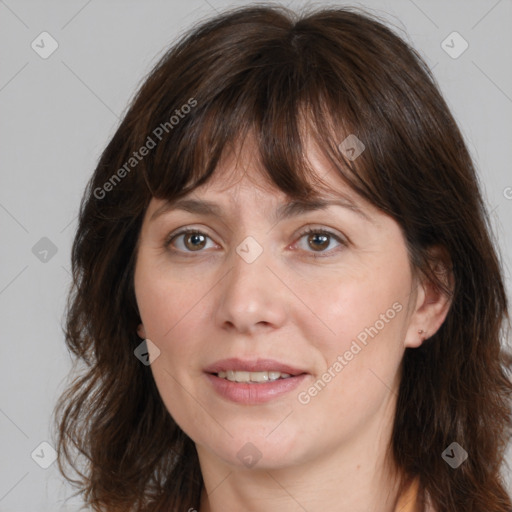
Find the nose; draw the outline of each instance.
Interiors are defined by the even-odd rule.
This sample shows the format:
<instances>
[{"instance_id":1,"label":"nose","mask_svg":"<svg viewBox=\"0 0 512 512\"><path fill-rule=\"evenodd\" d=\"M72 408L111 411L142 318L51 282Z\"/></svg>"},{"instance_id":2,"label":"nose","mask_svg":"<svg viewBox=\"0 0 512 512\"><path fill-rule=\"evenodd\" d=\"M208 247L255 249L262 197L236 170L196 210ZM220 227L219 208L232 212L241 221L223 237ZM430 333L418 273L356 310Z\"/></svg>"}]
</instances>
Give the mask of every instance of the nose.
<instances>
[{"instance_id":1,"label":"nose","mask_svg":"<svg viewBox=\"0 0 512 512\"><path fill-rule=\"evenodd\" d=\"M284 325L289 309L290 292L283 283L276 264L269 251L264 251L253 261L243 257L234 250L231 256L229 270L217 287L218 299L214 315L216 323L223 329L251 335L260 331L276 329Z\"/></svg>"}]
</instances>

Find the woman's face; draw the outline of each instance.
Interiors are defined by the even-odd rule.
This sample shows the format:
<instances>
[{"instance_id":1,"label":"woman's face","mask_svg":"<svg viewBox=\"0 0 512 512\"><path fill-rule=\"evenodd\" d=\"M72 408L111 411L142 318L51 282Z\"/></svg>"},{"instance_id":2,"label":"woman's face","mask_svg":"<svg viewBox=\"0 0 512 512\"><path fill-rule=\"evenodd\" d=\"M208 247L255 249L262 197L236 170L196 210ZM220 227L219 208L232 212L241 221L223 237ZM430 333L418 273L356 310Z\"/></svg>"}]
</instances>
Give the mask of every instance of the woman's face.
<instances>
[{"instance_id":1,"label":"woman's face","mask_svg":"<svg viewBox=\"0 0 512 512\"><path fill-rule=\"evenodd\" d=\"M160 351L150 366L163 401L175 421L195 442L200 456L211 457L229 466L274 468L312 462L317 457L327 457L352 445L357 438L377 439L391 431L400 366L405 347L420 344L420 320L416 314L419 290L413 278L403 235L396 222L355 195L310 145L308 157L320 176L333 187L329 198L340 202L320 208L284 208L288 197L263 181L247 151L241 160L223 159L211 181L184 198L193 201L180 207L153 199L148 207L142 227L135 271L135 291L143 325L140 334L150 340ZM202 202L213 203L208 210Z\"/></svg>"}]
</instances>

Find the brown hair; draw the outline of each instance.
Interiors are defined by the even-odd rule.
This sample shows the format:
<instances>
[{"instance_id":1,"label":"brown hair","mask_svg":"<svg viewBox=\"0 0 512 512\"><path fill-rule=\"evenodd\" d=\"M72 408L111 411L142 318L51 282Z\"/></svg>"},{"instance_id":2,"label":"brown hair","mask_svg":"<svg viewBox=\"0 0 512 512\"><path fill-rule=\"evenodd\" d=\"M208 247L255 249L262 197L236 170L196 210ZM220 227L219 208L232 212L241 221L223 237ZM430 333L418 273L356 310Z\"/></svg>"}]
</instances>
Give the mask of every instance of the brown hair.
<instances>
[{"instance_id":1,"label":"brown hair","mask_svg":"<svg viewBox=\"0 0 512 512\"><path fill-rule=\"evenodd\" d=\"M511 425L509 364L500 342L508 325L507 300L500 266L474 168L461 134L425 62L415 50L377 18L354 8L330 8L298 15L280 6L254 6L231 10L197 26L167 52L146 79L101 158L83 196L72 254L73 286L69 296L65 333L68 347L82 367L56 405L55 418L60 471L83 492L85 502L97 511L152 511L197 509L203 483L194 443L174 422L158 394L150 369L133 356L141 341L135 333L140 320L134 294L133 272L141 223L151 197L175 200L210 179L224 150L253 132L267 179L292 198L315 195L311 170L303 156L304 128L356 192L395 219L403 230L413 267L441 287L427 249L441 245L452 260L454 284L449 314L440 329L417 349L406 348L390 453L405 476L419 476L421 496L428 496L437 512L510 512L512 506L500 476ZM440 455L455 440L470 454L460 468L452 469ZM365 144L365 151L353 162L344 155L339 145L348 134L354 134ZM76 472L73 479L68 473L69 465Z\"/></svg>"}]
</instances>

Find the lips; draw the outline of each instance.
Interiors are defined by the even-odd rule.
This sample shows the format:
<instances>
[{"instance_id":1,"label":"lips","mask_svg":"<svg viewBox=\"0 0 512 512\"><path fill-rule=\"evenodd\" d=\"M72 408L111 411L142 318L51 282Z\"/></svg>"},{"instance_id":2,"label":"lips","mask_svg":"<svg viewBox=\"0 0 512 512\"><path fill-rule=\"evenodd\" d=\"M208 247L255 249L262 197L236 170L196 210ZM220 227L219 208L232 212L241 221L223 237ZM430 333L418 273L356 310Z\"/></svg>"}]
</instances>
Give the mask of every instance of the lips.
<instances>
[{"instance_id":1,"label":"lips","mask_svg":"<svg viewBox=\"0 0 512 512\"><path fill-rule=\"evenodd\" d=\"M308 376L308 372L295 366L271 359L259 359L251 361L234 358L218 360L204 369L205 376L215 392L224 399L240 405L259 405L283 397L297 388ZM227 372L235 372L235 375L242 372L251 372L252 376L259 372L278 372L282 374L287 374L287 378L280 378L263 382L234 382L219 376L220 371L222 376Z\"/></svg>"},{"instance_id":2,"label":"lips","mask_svg":"<svg viewBox=\"0 0 512 512\"><path fill-rule=\"evenodd\" d=\"M244 360L237 358L230 358L217 361L204 369L205 372L211 374L217 374L220 372L235 371L258 372L269 372L273 371L296 376L307 373L307 371L272 359L259 359L252 361Z\"/></svg>"}]
</instances>

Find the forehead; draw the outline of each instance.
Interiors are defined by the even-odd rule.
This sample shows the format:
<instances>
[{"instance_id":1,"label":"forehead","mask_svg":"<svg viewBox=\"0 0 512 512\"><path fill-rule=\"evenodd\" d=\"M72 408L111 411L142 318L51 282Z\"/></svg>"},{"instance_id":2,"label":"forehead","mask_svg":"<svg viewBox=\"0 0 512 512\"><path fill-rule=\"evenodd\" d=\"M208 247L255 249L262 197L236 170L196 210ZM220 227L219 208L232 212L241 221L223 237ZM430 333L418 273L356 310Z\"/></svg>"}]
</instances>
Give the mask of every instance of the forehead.
<instances>
[{"instance_id":1,"label":"forehead","mask_svg":"<svg viewBox=\"0 0 512 512\"><path fill-rule=\"evenodd\" d=\"M266 196L271 195L276 199L284 201L288 196L274 183L270 176L272 172L268 172L261 160L259 149L252 135L250 135L241 143L226 147L210 179L192 191L197 196L215 195L225 200L235 200L238 195L244 191ZM321 152L317 145L310 139L306 139L304 146L304 160L308 165L309 172L306 179L313 189L312 197L335 197L340 195L356 197L356 194L340 175L338 171Z\"/></svg>"},{"instance_id":2,"label":"forehead","mask_svg":"<svg viewBox=\"0 0 512 512\"><path fill-rule=\"evenodd\" d=\"M307 148L307 159L312 172L308 179L312 186L312 192L306 197L292 198L279 189L269 176L261 163L257 150L252 141L235 151L231 148L224 153L210 179L187 194L175 200L153 199L148 212L151 220L173 210L186 211L190 213L220 218L238 212L239 216L246 205L255 213L262 213L272 218L274 222L317 210L324 210L332 206L340 206L357 214L361 218L373 223L377 211L375 207L362 198L341 178L337 169L311 144Z\"/></svg>"},{"instance_id":3,"label":"forehead","mask_svg":"<svg viewBox=\"0 0 512 512\"><path fill-rule=\"evenodd\" d=\"M282 163L267 163L267 168L262 162L260 142L253 130L247 132L225 146L213 172L206 182L193 188L186 195L159 199L153 198L146 213L153 220L161 215L176 209L202 215L219 218L230 216L237 212L241 215L245 205L256 214L263 214L277 222L281 220L316 210L324 210L333 205L341 206L357 214L362 219L375 223L383 212L355 191L343 175L350 175L355 171L338 168L341 162L334 163L326 156L311 131L305 126L302 135L302 162L297 162L301 168L296 170L296 164L289 167L297 173L296 178L288 172L287 179L305 180L311 186L307 191L301 187L301 195L289 195L276 184L282 178L279 167Z\"/></svg>"}]
</instances>

